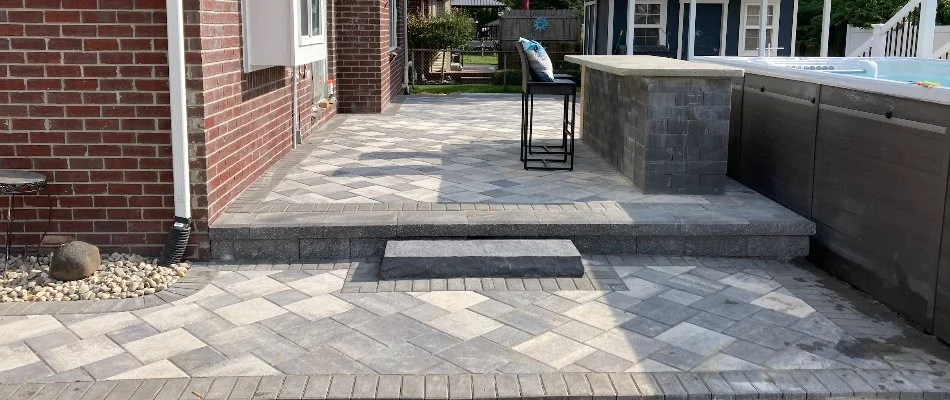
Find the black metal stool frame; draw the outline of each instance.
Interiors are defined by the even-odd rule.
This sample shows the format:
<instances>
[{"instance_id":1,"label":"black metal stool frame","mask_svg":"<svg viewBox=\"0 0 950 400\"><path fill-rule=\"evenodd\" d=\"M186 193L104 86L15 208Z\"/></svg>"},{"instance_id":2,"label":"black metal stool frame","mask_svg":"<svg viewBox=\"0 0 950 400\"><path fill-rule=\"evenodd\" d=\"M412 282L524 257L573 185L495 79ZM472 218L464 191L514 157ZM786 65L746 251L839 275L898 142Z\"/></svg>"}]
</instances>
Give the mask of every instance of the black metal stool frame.
<instances>
[{"instance_id":1,"label":"black metal stool frame","mask_svg":"<svg viewBox=\"0 0 950 400\"><path fill-rule=\"evenodd\" d=\"M525 170L573 170L574 162L575 138L574 132L576 117L576 90L571 95L563 95L562 136L561 146L532 145L533 135L534 92L530 90L522 93L522 125L521 158ZM531 158L532 155L548 156L553 155L561 155L562 159L540 158ZM550 166L547 162L554 162L568 164L565 166ZM539 167L528 165L539 161L543 166Z\"/></svg>"},{"instance_id":2,"label":"black metal stool frame","mask_svg":"<svg viewBox=\"0 0 950 400\"><path fill-rule=\"evenodd\" d=\"M554 82L545 82L535 81L530 77L529 66L524 48L520 45L516 45L522 64L522 101L521 158L525 170L573 170L574 159L575 139L574 135L576 110L577 84L571 80L565 79L571 75L556 74ZM546 94L563 96L562 135L561 146L533 145L533 122L534 94ZM562 156L560 160L548 158L531 158L532 154L544 156L558 155ZM549 162L568 164L565 166L549 166ZM529 166L529 163L540 162L542 166ZM568 100L572 104L568 108Z\"/></svg>"}]
</instances>

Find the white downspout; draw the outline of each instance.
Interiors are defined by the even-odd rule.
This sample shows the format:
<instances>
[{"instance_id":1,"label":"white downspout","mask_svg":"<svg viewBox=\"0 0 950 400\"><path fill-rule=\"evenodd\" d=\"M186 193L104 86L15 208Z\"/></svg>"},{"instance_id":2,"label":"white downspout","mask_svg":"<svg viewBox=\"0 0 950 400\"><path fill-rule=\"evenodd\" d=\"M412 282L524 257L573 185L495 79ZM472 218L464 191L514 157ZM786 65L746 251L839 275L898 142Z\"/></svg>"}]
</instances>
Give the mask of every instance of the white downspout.
<instances>
[{"instance_id":1,"label":"white downspout","mask_svg":"<svg viewBox=\"0 0 950 400\"><path fill-rule=\"evenodd\" d=\"M300 131L299 98L298 100L299 67L296 66L291 68L293 77L292 82L293 87L292 92L292 117L293 121L292 126L292 149L297 149L298 144L302 142L302 136Z\"/></svg>"},{"instance_id":2,"label":"white downspout","mask_svg":"<svg viewBox=\"0 0 950 400\"><path fill-rule=\"evenodd\" d=\"M190 174L188 140L186 94L185 65L184 28L182 0L166 0L167 14L169 80L171 123L171 137L173 164L173 172L175 217L191 218L190 199Z\"/></svg>"},{"instance_id":3,"label":"white downspout","mask_svg":"<svg viewBox=\"0 0 950 400\"><path fill-rule=\"evenodd\" d=\"M181 0L166 0L168 49L169 82L172 156L173 160L173 179L175 219L158 264L166 266L180 262L190 236L191 222L190 176L187 117L183 4Z\"/></svg>"}]
</instances>

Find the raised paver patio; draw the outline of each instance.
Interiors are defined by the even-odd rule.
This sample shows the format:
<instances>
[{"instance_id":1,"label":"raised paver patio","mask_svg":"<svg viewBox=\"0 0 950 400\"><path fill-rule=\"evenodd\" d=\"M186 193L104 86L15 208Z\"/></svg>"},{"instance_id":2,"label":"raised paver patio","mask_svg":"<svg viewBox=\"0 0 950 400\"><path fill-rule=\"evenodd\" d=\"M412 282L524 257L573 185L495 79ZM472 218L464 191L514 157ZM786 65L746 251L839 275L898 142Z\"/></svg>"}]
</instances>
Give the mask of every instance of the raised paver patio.
<instances>
[{"instance_id":1,"label":"raised paver patio","mask_svg":"<svg viewBox=\"0 0 950 400\"><path fill-rule=\"evenodd\" d=\"M332 398L394 398L389 396L445 398L453 389L461 399L542 393L584 397L596 393L662 396L670 399L730 389L732 397L806 396L899 396L903 398L946 398L947 348L902 322L890 311L814 268L772 261L748 259L629 256L585 256L586 274L618 276L626 290L563 290L558 281L519 279L521 285L482 279L474 291L475 281L464 280L452 291L448 280L414 292L412 284L374 285L368 293L360 293L367 282L352 284L358 268L373 265L376 260L340 260L335 262L283 264L214 264L208 268L219 271L205 287L170 303L135 310L128 302L92 303L47 314L30 315L29 308L0 304L0 383L0 396L40 391L48 398L167 398L277 398L300 398L305 391ZM112 312L102 303L128 310Z\"/></svg>"},{"instance_id":2,"label":"raised paver patio","mask_svg":"<svg viewBox=\"0 0 950 400\"><path fill-rule=\"evenodd\" d=\"M524 171L519 159L520 98L516 95L466 95L456 96L409 97L383 115L347 115L337 119L262 175L215 219L210 228L212 257L216 259L301 259L381 256L387 239L423 237L463 238L470 237L514 238L539 237L571 239L583 253L640 253L674 255L795 257L807 254L808 236L816 231L813 223L736 182L729 181L724 196L644 195L578 139L576 171ZM538 135L557 138L561 108L555 100L537 99Z\"/></svg>"}]
</instances>

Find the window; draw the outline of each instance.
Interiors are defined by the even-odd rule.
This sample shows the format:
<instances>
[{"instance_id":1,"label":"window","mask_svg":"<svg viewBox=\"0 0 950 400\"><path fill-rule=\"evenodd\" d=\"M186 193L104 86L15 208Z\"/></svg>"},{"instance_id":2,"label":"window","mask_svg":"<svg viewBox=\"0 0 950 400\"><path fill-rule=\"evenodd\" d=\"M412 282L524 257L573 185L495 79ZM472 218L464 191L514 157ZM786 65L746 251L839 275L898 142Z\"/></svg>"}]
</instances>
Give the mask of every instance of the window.
<instances>
[{"instance_id":1,"label":"window","mask_svg":"<svg viewBox=\"0 0 950 400\"><path fill-rule=\"evenodd\" d=\"M313 97L312 99L314 103L326 98L329 96L329 87L327 67L326 60L319 60L311 64L312 72L312 83Z\"/></svg>"},{"instance_id":2,"label":"window","mask_svg":"<svg viewBox=\"0 0 950 400\"><path fill-rule=\"evenodd\" d=\"M642 3L638 1L635 3L634 26L634 45L666 45L666 40L663 27L665 20L663 3L652 3L646 2Z\"/></svg>"},{"instance_id":3,"label":"window","mask_svg":"<svg viewBox=\"0 0 950 400\"><path fill-rule=\"evenodd\" d=\"M397 0L389 0L389 34L390 44L389 48L391 51L396 49L398 46L398 15Z\"/></svg>"},{"instance_id":4,"label":"window","mask_svg":"<svg viewBox=\"0 0 950 400\"><path fill-rule=\"evenodd\" d=\"M300 33L304 44L325 43L325 0L300 0Z\"/></svg>"},{"instance_id":5,"label":"window","mask_svg":"<svg viewBox=\"0 0 950 400\"><path fill-rule=\"evenodd\" d=\"M742 33L740 36L740 47L742 50L740 55L749 55L753 56L758 55L760 24L760 17L761 5L758 3L749 3L744 5L742 20ZM773 48L777 47L777 36L776 23L779 17L776 15L777 9L775 4L770 3L767 7L766 32L767 48Z\"/></svg>"}]
</instances>

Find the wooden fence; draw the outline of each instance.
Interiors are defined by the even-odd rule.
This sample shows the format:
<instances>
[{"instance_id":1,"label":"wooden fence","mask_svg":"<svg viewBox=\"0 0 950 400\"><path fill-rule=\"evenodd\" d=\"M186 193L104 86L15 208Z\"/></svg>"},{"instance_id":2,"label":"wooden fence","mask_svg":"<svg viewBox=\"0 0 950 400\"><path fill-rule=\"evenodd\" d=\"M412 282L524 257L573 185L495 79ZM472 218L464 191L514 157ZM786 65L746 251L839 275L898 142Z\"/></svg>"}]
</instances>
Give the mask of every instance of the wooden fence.
<instances>
[{"instance_id":1,"label":"wooden fence","mask_svg":"<svg viewBox=\"0 0 950 400\"><path fill-rule=\"evenodd\" d=\"M582 17L580 11L570 10L508 10L500 18L499 36L502 50L513 50L515 44L520 37L528 38L541 42L549 51L560 52L571 52L580 51L581 45ZM535 21L538 17L547 22L547 27L542 30L535 29Z\"/></svg>"}]
</instances>

